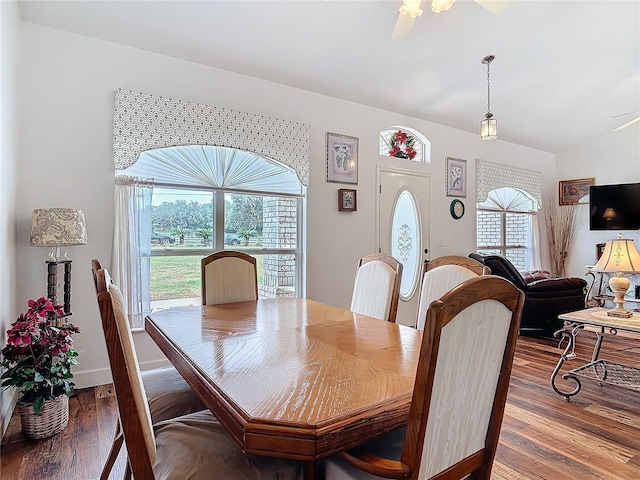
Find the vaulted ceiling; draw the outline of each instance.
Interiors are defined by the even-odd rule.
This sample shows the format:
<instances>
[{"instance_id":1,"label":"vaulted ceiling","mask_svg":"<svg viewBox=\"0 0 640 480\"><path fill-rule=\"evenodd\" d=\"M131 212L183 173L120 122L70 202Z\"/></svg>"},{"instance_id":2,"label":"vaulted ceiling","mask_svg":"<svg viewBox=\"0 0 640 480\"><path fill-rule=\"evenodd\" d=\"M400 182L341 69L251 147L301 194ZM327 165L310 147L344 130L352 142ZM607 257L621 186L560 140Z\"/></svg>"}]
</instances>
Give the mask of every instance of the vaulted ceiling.
<instances>
[{"instance_id":1,"label":"vaulted ceiling","mask_svg":"<svg viewBox=\"0 0 640 480\"><path fill-rule=\"evenodd\" d=\"M516 1L507 12L497 17L470 0L458 0L449 11L433 14L429 0L422 0L423 15L416 19L412 34L402 42L390 40L401 1L250 1L19 1L23 20L152 51L384 109L476 133L487 108L487 70L480 60L491 53L496 57L491 66L491 109L499 123L500 139L554 153L618 127L635 117L630 115L612 119L608 117L640 111L640 1Z\"/></svg>"}]
</instances>

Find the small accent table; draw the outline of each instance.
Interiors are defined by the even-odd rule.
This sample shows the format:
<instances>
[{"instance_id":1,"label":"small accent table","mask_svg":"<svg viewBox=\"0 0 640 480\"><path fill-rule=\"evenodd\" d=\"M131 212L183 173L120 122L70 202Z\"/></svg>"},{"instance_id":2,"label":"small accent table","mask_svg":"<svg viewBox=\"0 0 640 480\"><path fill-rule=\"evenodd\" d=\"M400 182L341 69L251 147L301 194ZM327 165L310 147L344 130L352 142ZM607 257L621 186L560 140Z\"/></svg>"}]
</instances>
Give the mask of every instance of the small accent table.
<instances>
[{"instance_id":1,"label":"small accent table","mask_svg":"<svg viewBox=\"0 0 640 480\"><path fill-rule=\"evenodd\" d=\"M593 379L601 384L606 383L625 387L633 390L640 391L640 369L599 358L600 350L605 334L616 335L619 331L640 332L640 314L635 311L632 317L627 319L606 316L607 309L600 307L595 307L587 309L563 314L558 317L565 321L564 327L555 333L554 337L561 337L560 344L567 339L567 344L551 376L550 381L553 390L568 401L581 390L580 376ZM595 343L591 361L562 375L563 380L575 382L575 388L570 391L562 391L556 384L556 379L561 368L567 360L576 359L575 350L576 335L587 325L597 327Z\"/></svg>"}]
</instances>

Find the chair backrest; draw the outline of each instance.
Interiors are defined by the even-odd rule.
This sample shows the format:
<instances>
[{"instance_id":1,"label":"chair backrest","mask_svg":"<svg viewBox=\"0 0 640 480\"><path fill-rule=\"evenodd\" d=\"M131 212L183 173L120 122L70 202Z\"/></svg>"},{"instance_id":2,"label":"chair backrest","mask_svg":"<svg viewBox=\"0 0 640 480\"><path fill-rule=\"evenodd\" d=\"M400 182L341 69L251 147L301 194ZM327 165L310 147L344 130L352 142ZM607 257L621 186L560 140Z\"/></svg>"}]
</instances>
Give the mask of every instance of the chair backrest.
<instances>
[{"instance_id":1,"label":"chair backrest","mask_svg":"<svg viewBox=\"0 0 640 480\"><path fill-rule=\"evenodd\" d=\"M230 250L216 252L206 257L201 260L202 290L202 305L211 305L258 300L256 258L244 253Z\"/></svg>"},{"instance_id":2,"label":"chair backrest","mask_svg":"<svg viewBox=\"0 0 640 480\"><path fill-rule=\"evenodd\" d=\"M429 306L433 301L439 299L442 295L461 283L477 276L490 274L490 269L475 260L462 256L443 256L430 261L424 261L422 279L419 299L416 323L416 328L423 331L426 318L426 313Z\"/></svg>"},{"instance_id":3,"label":"chair backrest","mask_svg":"<svg viewBox=\"0 0 640 480\"><path fill-rule=\"evenodd\" d=\"M402 264L390 255L379 253L364 256L359 262L351 302L350 310L354 312L380 319L395 322L397 313L400 284L402 272Z\"/></svg>"},{"instance_id":4,"label":"chair backrest","mask_svg":"<svg viewBox=\"0 0 640 480\"><path fill-rule=\"evenodd\" d=\"M96 292L96 296L98 293L98 272L102 267L100 262L96 259L92 259L91 262L92 274L95 288Z\"/></svg>"},{"instance_id":5,"label":"chair backrest","mask_svg":"<svg viewBox=\"0 0 640 480\"><path fill-rule=\"evenodd\" d=\"M154 479L153 468L156 449L149 408L143 385L138 362L126 312L124 306L122 293L118 287L113 284L106 269L99 269L96 274L97 296L112 374L121 425L127 449L129 461L134 478Z\"/></svg>"},{"instance_id":6,"label":"chair backrest","mask_svg":"<svg viewBox=\"0 0 640 480\"><path fill-rule=\"evenodd\" d=\"M474 478L489 479L503 417L524 296L522 292L502 278L489 275L468 279L432 303L428 310L406 436L400 461L411 468L411 479L426 479L448 470L442 478L460 479L475 471Z\"/></svg>"},{"instance_id":7,"label":"chair backrest","mask_svg":"<svg viewBox=\"0 0 640 480\"><path fill-rule=\"evenodd\" d=\"M475 253L476 252L469 254L469 257L478 261L490 268L492 274L505 278L521 289L526 290L526 283L522 275L508 259L498 254L491 254Z\"/></svg>"}]
</instances>

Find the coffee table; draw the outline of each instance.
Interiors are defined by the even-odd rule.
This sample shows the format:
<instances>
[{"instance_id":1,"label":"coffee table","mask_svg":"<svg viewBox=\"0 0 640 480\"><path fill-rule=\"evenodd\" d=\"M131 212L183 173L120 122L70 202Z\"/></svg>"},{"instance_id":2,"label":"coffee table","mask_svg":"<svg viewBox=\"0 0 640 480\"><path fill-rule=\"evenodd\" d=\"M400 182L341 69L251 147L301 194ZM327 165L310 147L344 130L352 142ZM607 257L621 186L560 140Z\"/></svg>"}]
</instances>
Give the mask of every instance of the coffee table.
<instances>
[{"instance_id":1,"label":"coffee table","mask_svg":"<svg viewBox=\"0 0 640 480\"><path fill-rule=\"evenodd\" d=\"M567 344L551 376L550 381L552 389L567 400L581 391L582 386L579 377L589 378L595 380L600 384L611 384L625 387L640 392L640 368L614 362L599 358L602 342L607 335L615 335L620 331L640 333L640 313L634 312L633 316L627 319L623 318L610 317L606 315L607 308L595 307L587 309L563 314L558 317L565 321L563 328L557 331L554 335L561 338L560 344L566 340ZM572 382L576 385L572 390L566 391L559 388L556 382L561 367L568 361L576 358L575 349L577 335L586 326L595 326L596 340L590 362L573 369L562 375L563 380Z\"/></svg>"}]
</instances>

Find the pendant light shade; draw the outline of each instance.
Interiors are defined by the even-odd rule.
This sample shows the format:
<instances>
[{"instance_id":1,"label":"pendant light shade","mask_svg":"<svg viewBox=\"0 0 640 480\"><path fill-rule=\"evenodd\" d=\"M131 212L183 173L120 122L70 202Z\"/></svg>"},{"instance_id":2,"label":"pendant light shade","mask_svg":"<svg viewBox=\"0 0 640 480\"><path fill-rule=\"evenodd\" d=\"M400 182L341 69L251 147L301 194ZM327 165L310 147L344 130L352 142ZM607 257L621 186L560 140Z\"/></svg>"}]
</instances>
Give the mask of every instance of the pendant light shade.
<instances>
[{"instance_id":1,"label":"pendant light shade","mask_svg":"<svg viewBox=\"0 0 640 480\"><path fill-rule=\"evenodd\" d=\"M485 115L485 119L481 121L481 138L484 140L492 140L497 138L497 120L491 117L493 115L489 113Z\"/></svg>"},{"instance_id":2,"label":"pendant light shade","mask_svg":"<svg viewBox=\"0 0 640 480\"><path fill-rule=\"evenodd\" d=\"M495 58L492 54L483 58L481 62L487 65L487 112L484 119L481 122L481 127L480 131L482 140L492 140L498 138L497 125L497 119L493 118L493 115L490 110L490 64Z\"/></svg>"}]
</instances>

